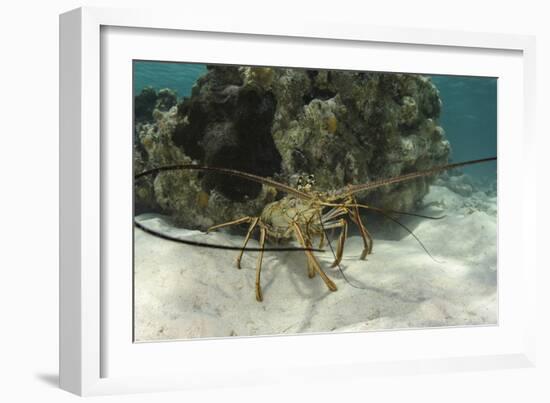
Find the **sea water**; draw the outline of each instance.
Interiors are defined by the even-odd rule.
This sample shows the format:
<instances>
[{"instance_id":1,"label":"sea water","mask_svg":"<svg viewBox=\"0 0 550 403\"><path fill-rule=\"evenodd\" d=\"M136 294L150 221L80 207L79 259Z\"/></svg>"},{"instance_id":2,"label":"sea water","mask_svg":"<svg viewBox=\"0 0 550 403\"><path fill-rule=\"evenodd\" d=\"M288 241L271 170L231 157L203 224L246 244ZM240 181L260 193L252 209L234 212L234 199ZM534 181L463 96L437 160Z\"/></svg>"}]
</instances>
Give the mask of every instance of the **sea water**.
<instances>
[{"instance_id":1,"label":"sea water","mask_svg":"<svg viewBox=\"0 0 550 403\"><path fill-rule=\"evenodd\" d=\"M445 130L447 138L452 146L452 160L456 162L471 159L496 156L497 144L497 79L490 77L478 77L435 75L430 77L438 89L443 103L439 123ZM468 173L481 178L495 176L495 164L480 164L463 169Z\"/></svg>"},{"instance_id":2,"label":"sea water","mask_svg":"<svg viewBox=\"0 0 550 403\"><path fill-rule=\"evenodd\" d=\"M139 94L143 88L150 86L157 90L168 88L175 91L179 97L186 97L190 96L192 87L200 76L206 73L206 65L202 64L179 63L171 62L137 61L134 64L134 78L133 80L134 96Z\"/></svg>"}]
</instances>

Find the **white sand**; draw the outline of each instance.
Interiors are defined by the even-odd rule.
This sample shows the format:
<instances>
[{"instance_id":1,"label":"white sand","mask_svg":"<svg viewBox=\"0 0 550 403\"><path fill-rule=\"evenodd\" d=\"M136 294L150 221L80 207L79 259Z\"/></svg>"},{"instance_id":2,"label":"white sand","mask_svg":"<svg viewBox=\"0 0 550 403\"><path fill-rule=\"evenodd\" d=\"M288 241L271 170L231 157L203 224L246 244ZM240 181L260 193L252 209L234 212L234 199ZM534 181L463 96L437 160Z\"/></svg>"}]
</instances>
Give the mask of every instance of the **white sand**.
<instances>
[{"instance_id":1,"label":"white sand","mask_svg":"<svg viewBox=\"0 0 550 403\"><path fill-rule=\"evenodd\" d=\"M330 293L319 276L308 279L305 258L302 252L265 252L262 274L263 303L256 302L254 289L256 252L246 252L240 271L234 266L237 252L193 247L161 239L135 229L135 332L137 341L176 339L337 331L349 331L417 327L495 324L497 320L496 226L496 200L481 193L465 199L442 186L433 186L425 200L427 214L448 214L444 220L417 220L413 230L440 263L434 262L411 236L394 241L375 239L374 252L366 261L357 260L363 246L359 236L351 236L347 241L342 267L348 280L362 288L355 288L346 282L337 270L328 268L333 259L330 252L317 254L325 270L337 285L338 291ZM143 215L137 218L146 226L171 234L205 242L241 246L242 236L219 232L208 234L170 227L161 216ZM258 246L257 242L251 241L248 246Z\"/></svg>"}]
</instances>

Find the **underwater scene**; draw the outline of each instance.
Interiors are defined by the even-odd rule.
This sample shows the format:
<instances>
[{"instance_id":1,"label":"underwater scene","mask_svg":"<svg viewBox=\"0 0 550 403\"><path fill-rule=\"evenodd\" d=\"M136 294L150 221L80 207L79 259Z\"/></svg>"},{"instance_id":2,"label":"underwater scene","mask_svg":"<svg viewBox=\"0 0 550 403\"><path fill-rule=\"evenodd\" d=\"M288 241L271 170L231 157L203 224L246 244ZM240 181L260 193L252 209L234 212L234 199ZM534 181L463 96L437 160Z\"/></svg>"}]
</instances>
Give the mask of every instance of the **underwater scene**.
<instances>
[{"instance_id":1,"label":"underwater scene","mask_svg":"<svg viewBox=\"0 0 550 403\"><path fill-rule=\"evenodd\" d=\"M388 330L458 326L491 325L498 324L497 259L497 78L253 66L239 66L147 61L133 61L134 266L133 270L134 342L200 338Z\"/></svg>"}]
</instances>

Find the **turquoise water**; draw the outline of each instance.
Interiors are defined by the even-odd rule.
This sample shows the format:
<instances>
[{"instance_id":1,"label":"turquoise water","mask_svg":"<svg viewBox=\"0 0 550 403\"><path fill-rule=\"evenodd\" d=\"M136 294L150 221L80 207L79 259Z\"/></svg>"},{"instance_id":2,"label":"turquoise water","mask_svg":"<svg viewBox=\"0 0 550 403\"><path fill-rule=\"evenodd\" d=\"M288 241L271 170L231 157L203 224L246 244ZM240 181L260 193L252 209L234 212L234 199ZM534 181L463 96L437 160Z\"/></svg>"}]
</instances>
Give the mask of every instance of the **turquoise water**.
<instances>
[{"instance_id":1,"label":"turquoise water","mask_svg":"<svg viewBox=\"0 0 550 403\"><path fill-rule=\"evenodd\" d=\"M150 86L158 90L165 88L169 88L177 92L178 97L190 96L192 87L196 81L202 74L206 73L206 66L202 64L195 64L162 62L136 61L134 64L134 82L133 80L134 95L137 95L145 86Z\"/></svg>"},{"instance_id":2,"label":"turquoise water","mask_svg":"<svg viewBox=\"0 0 550 403\"><path fill-rule=\"evenodd\" d=\"M445 129L446 135L452 146L452 161L459 161L497 155L497 78L449 76L432 76L431 79L439 90L443 105L439 123ZM470 174L480 176L494 176L496 168L493 163L464 168Z\"/></svg>"},{"instance_id":3,"label":"turquoise water","mask_svg":"<svg viewBox=\"0 0 550 403\"><path fill-rule=\"evenodd\" d=\"M443 105L439 123L445 129L446 135L452 146L452 160L456 162L471 159L495 156L497 147L497 78L433 75L431 79L439 90ZM192 87L198 78L207 71L205 65L180 63L139 61L134 63L134 93L138 94L144 87L151 86L156 89L169 88L175 90L179 97L190 96ZM496 167L493 163L464 168L467 173L480 177L491 177L495 175Z\"/></svg>"}]
</instances>

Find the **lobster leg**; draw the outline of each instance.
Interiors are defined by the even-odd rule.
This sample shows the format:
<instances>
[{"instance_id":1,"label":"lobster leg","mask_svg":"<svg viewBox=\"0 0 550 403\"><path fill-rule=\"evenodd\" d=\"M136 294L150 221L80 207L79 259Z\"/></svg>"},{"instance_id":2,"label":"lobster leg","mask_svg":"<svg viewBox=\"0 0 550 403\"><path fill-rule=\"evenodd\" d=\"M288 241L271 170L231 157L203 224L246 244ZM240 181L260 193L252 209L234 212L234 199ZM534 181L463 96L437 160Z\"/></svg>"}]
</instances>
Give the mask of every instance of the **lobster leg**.
<instances>
[{"instance_id":1,"label":"lobster leg","mask_svg":"<svg viewBox=\"0 0 550 403\"><path fill-rule=\"evenodd\" d=\"M321 237L324 237L325 231L328 229L332 229L340 227L342 228L340 234L336 257L331 267L337 266L341 261L343 253L344 245L347 238L347 223L343 218L335 222L327 222L336 218L350 213L349 209L342 207L337 207L339 208L334 208L327 213L320 217L322 231L321 232Z\"/></svg>"},{"instance_id":2,"label":"lobster leg","mask_svg":"<svg viewBox=\"0 0 550 403\"><path fill-rule=\"evenodd\" d=\"M373 241L372 237L362 222L360 216L359 211L355 197L353 197L353 202L355 205L352 210L349 210L349 214L358 227L364 244L364 248L359 259L364 260L368 254L372 253Z\"/></svg>"},{"instance_id":3,"label":"lobster leg","mask_svg":"<svg viewBox=\"0 0 550 403\"><path fill-rule=\"evenodd\" d=\"M335 207L325 214L321 215L321 219L324 223L340 216L348 213L347 209L343 207Z\"/></svg>"},{"instance_id":4,"label":"lobster leg","mask_svg":"<svg viewBox=\"0 0 550 403\"><path fill-rule=\"evenodd\" d=\"M247 233L241 250L238 256L237 255L236 264L238 269L241 269L241 260L245 249L249 240L254 229L258 223L259 219L259 217L254 217L256 218L253 218Z\"/></svg>"},{"instance_id":5,"label":"lobster leg","mask_svg":"<svg viewBox=\"0 0 550 403\"><path fill-rule=\"evenodd\" d=\"M266 230L264 226L260 225L260 238L259 242L261 250L259 253L257 262L256 273L255 285L256 293L256 300L261 303L263 299L261 288L260 281L261 267L263 258L264 251L263 250L265 243L266 234Z\"/></svg>"},{"instance_id":6,"label":"lobster leg","mask_svg":"<svg viewBox=\"0 0 550 403\"><path fill-rule=\"evenodd\" d=\"M330 291L336 291L337 289L336 285L332 281L324 272L321 268L319 263L313 254L310 250L305 250L305 252L312 265L314 269L320 276L323 280ZM294 222L292 224L294 231L295 236L297 240L302 247L307 248L307 244L305 240L302 232L298 224Z\"/></svg>"},{"instance_id":7,"label":"lobster leg","mask_svg":"<svg viewBox=\"0 0 550 403\"><path fill-rule=\"evenodd\" d=\"M325 235L324 231L321 231L320 235L319 248L320 249L322 249L324 247Z\"/></svg>"},{"instance_id":8,"label":"lobster leg","mask_svg":"<svg viewBox=\"0 0 550 403\"><path fill-rule=\"evenodd\" d=\"M312 263L312 260L308 254L307 258L308 276L310 278L316 277L315 276L315 272L314 263ZM306 239L306 244L308 248L311 248L312 247L312 243L310 239Z\"/></svg>"},{"instance_id":9,"label":"lobster leg","mask_svg":"<svg viewBox=\"0 0 550 403\"><path fill-rule=\"evenodd\" d=\"M244 223L249 223L255 218L253 217L247 216L236 220L216 225L213 226L207 229L207 233L212 231L218 229L234 225L236 225Z\"/></svg>"},{"instance_id":10,"label":"lobster leg","mask_svg":"<svg viewBox=\"0 0 550 403\"><path fill-rule=\"evenodd\" d=\"M340 227L342 228L340 234L336 254L335 260L330 267L333 268L339 265L342 259L343 255L344 247L347 237L347 233L348 225L346 219L340 219L338 222L332 225L328 225L329 228L335 228Z\"/></svg>"}]
</instances>

